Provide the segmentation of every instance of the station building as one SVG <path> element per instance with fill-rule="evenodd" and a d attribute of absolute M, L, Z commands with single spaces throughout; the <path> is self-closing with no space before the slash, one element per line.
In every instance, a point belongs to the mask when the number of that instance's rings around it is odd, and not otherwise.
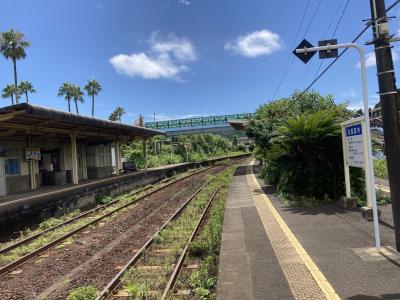
<path fill-rule="evenodd" d="M 120 146 L 135 139 L 145 140 L 153 136 L 165 133 L 157 130 L 89 117 L 23 103 L 0 108 L 0 196 L 37 189 L 44 186 L 51 186 L 71 184 L 78 184 L 82 181 L 107 177 L 118 173 L 122 168 Z M 146 145 L 144 141 L 144 150 L 146 154 Z"/>

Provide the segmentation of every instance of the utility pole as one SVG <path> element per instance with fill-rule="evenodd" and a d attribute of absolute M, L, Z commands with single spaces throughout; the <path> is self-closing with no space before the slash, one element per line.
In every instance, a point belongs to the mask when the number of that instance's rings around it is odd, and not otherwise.
<path fill-rule="evenodd" d="M 400 129 L 398 105 L 398 99 L 390 41 L 391 37 L 389 33 L 386 14 L 385 0 L 370 0 L 373 30 L 373 43 L 375 47 L 376 63 L 379 88 L 384 135 L 390 189 L 397 251 L 400 251 Z"/>

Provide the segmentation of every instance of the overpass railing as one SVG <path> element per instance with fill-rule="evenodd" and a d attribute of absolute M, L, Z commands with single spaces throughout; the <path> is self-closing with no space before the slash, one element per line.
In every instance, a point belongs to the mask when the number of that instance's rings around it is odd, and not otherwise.
<path fill-rule="evenodd" d="M 150 122 L 145 122 L 145 127 L 153 129 L 166 129 L 172 128 L 195 127 L 199 127 L 204 126 L 221 124 L 228 123 L 228 120 L 237 119 L 248 119 L 254 116 L 256 113 L 244 113 L 240 114 L 236 114 L 216 116 L 199 117 L 182 119 L 162 121 Z"/>

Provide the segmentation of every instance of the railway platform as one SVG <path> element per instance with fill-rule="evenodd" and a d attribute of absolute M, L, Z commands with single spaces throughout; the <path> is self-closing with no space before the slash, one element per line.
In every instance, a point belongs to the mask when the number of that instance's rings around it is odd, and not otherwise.
<path fill-rule="evenodd" d="M 318 299 L 400 299 L 400 255 L 395 250 L 393 223 L 390 217 L 390 206 L 381 207 L 382 213 L 380 225 L 383 248 L 381 254 L 375 251 L 372 223 L 364 220 L 358 210 L 341 208 L 335 204 L 323 204 L 314 208 L 289 207 L 278 200 L 270 186 L 265 186 L 255 173 L 252 163 L 246 162 L 238 168 L 231 182 L 225 211 L 219 267 L 219 276 L 217 286 L 217 298 L 222 300 L 229 299 Z"/>

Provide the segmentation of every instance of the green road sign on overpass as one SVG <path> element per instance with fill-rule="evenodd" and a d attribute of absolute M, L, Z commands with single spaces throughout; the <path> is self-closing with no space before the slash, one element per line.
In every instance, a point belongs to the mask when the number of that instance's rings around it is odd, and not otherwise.
<path fill-rule="evenodd" d="M 181 119 L 164 121 L 148 122 L 145 123 L 145 127 L 155 129 L 167 129 L 174 128 L 193 127 L 197 127 L 215 125 L 228 123 L 229 120 L 248 119 L 254 116 L 256 113 L 244 113 L 240 114 L 236 114 L 215 116 L 200 117 Z"/>

